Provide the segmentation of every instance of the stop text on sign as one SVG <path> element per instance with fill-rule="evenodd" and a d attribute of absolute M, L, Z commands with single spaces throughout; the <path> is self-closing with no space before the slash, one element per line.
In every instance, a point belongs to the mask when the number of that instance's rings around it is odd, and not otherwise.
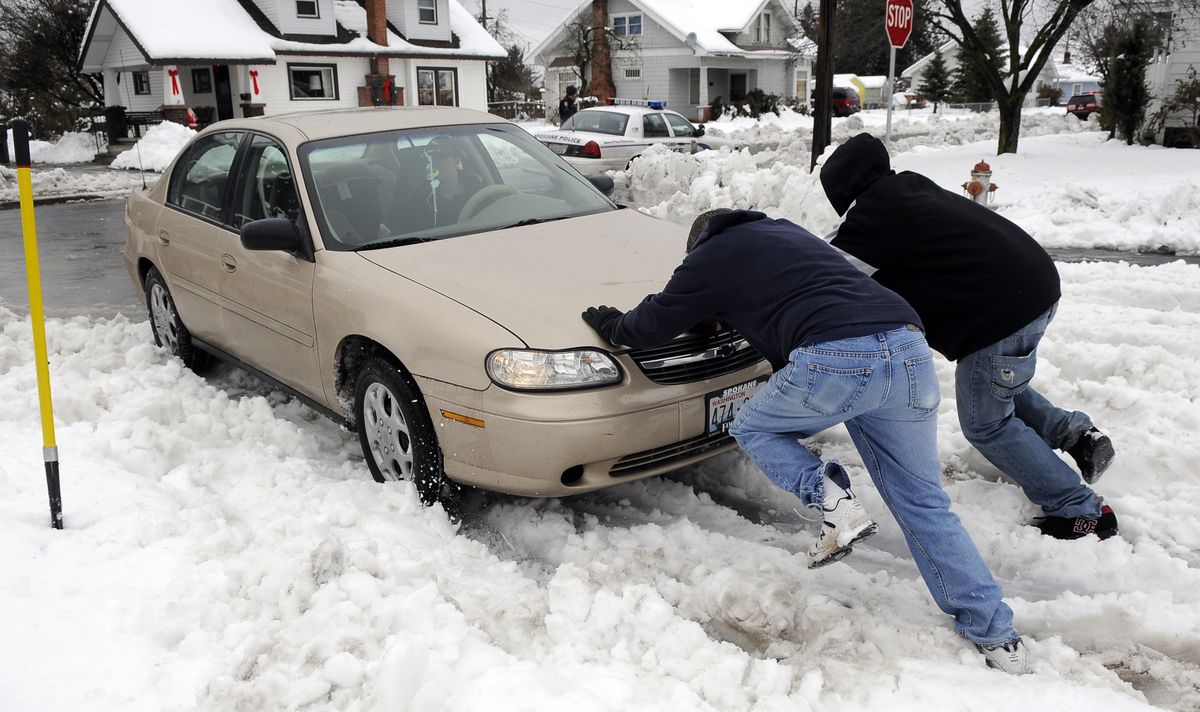
<path fill-rule="evenodd" d="M 885 26 L 890 44 L 897 49 L 905 45 L 912 31 L 914 11 L 911 0 L 887 0 L 885 15 Z"/>

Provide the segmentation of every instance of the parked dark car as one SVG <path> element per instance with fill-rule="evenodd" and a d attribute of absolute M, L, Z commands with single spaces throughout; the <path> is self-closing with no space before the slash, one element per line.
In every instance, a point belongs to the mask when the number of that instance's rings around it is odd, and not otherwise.
<path fill-rule="evenodd" d="M 857 92 L 854 88 L 840 87 L 834 87 L 831 91 L 831 103 L 832 115 L 840 117 L 847 117 L 861 110 L 860 100 Z M 815 91 L 811 91 L 810 96 L 810 106 L 815 112 Z"/>
<path fill-rule="evenodd" d="M 831 95 L 832 111 L 835 116 L 846 117 L 861 110 L 860 101 L 857 91 L 851 88 L 833 87 Z"/>
<path fill-rule="evenodd" d="M 1101 93 L 1089 93 L 1083 94 L 1073 95 L 1069 100 L 1066 108 L 1068 113 L 1073 115 L 1082 120 L 1086 120 L 1092 113 L 1099 114 L 1101 111 L 1101 103 L 1102 97 Z"/>

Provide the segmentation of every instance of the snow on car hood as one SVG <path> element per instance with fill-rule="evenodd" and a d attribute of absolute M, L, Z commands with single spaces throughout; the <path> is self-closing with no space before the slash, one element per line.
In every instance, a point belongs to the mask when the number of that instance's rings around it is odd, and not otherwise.
<path fill-rule="evenodd" d="M 533 348 L 557 349 L 591 345 L 606 345 L 579 316 L 587 307 L 605 304 L 627 311 L 640 303 L 645 296 L 660 291 L 685 255 L 686 227 L 647 216 L 631 208 L 523 227 L 440 240 L 431 243 L 360 252 L 361 257 L 445 295 L 501 324 Z"/>

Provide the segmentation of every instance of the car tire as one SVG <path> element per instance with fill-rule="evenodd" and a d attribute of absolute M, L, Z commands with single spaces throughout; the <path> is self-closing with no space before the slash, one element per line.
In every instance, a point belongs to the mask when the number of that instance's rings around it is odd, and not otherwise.
<path fill-rule="evenodd" d="M 358 371 L 354 388 L 354 417 L 364 457 L 375 480 L 382 483 L 407 479 L 414 483 L 422 503 L 428 506 L 448 499 L 448 495 L 458 490 L 444 475 L 442 453 L 423 398 L 416 384 L 408 374 L 389 361 L 376 356 L 368 359 Z"/>
<path fill-rule="evenodd" d="M 168 350 L 194 372 L 203 372 L 211 362 L 211 355 L 196 347 L 188 330 L 182 321 L 164 278 L 156 267 L 151 267 L 146 275 L 144 283 L 147 308 L 156 345 Z"/>

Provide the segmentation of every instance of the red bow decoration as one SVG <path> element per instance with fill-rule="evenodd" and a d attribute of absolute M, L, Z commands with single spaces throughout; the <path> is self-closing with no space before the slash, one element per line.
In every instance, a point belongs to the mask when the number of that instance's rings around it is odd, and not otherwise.
<path fill-rule="evenodd" d="M 170 76 L 172 84 L 172 96 L 178 96 L 180 93 L 177 77 L 178 77 L 178 69 L 168 69 L 168 75 Z"/>
<path fill-rule="evenodd" d="M 252 81 L 253 89 L 253 93 L 256 97 L 260 92 L 260 91 L 257 79 L 258 79 L 259 71 L 257 70 L 250 70 L 249 75 Z"/>

